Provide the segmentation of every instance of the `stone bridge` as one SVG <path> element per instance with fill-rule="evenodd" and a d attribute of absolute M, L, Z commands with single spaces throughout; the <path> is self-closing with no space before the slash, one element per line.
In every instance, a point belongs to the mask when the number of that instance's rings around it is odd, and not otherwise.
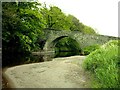
<path fill-rule="evenodd" d="M 54 48 L 58 40 L 59 40 L 65 37 L 68 37 L 72 39 L 76 40 L 76 41 L 79 45 L 81 49 L 85 48 L 87 46 L 95 45 L 96 44 L 100 44 L 101 45 L 109 41 L 110 40 L 115 40 L 119 38 L 115 37 L 102 35 L 96 35 L 84 34 L 79 31 L 75 31 L 63 30 L 45 30 L 46 41 L 44 46 L 43 49 L 45 51 L 53 51 Z"/>

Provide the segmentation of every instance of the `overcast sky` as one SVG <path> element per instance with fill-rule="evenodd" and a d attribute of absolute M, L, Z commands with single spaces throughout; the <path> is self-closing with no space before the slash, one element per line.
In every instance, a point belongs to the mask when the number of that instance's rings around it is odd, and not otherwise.
<path fill-rule="evenodd" d="M 113 36 L 118 36 L 118 1 L 120 1 L 120 0 L 38 0 L 42 3 L 44 3 L 44 2 L 48 5 L 53 5 L 57 6 L 61 9 L 62 9 L 63 12 L 67 14 L 71 14 L 78 18 L 80 21 L 81 22 L 86 25 L 90 26 L 95 29 L 96 29 L 99 34 Z"/>

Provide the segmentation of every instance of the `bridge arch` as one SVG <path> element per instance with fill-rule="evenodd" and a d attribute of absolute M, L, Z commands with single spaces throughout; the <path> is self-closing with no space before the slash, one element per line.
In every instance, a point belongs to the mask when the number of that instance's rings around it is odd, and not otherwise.
<path fill-rule="evenodd" d="M 54 49 L 58 41 L 66 37 L 67 37 L 75 41 L 75 42 L 78 46 L 79 49 L 82 49 L 80 48 L 80 44 L 73 35 L 72 37 L 69 35 L 59 35 L 61 36 L 57 36 L 53 38 L 49 38 L 46 42 L 44 46 L 43 50 L 48 51 L 54 51 Z"/>
<path fill-rule="evenodd" d="M 51 46 L 52 44 L 54 48 L 55 46 L 55 45 L 58 43 L 56 42 L 66 37 L 69 37 L 67 36 L 61 36 L 59 37 L 58 37 L 51 42 Z"/>

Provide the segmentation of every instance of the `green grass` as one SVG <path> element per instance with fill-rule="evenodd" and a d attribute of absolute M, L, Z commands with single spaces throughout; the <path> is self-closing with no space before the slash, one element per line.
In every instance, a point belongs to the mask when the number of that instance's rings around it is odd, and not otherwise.
<path fill-rule="evenodd" d="M 118 54 L 118 49 L 119 49 L 118 47 L 120 46 L 120 42 L 116 41 L 118 40 L 113 40 L 111 41 L 110 41 L 107 43 L 101 46 L 100 49 L 98 49 L 94 51 L 88 55 L 83 63 L 83 68 L 88 71 L 90 71 L 92 76 L 94 76 L 94 81 L 93 79 L 92 86 L 95 88 L 116 88 L 120 87 L 120 83 L 119 78 L 118 79 L 120 72 L 119 74 L 120 64 L 120 56 Z"/>

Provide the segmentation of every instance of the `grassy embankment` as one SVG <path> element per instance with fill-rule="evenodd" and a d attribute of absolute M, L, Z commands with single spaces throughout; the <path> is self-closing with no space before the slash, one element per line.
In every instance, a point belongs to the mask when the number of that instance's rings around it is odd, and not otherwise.
<path fill-rule="evenodd" d="M 83 67 L 86 71 L 90 72 L 92 80 L 92 87 L 97 88 L 116 88 L 120 87 L 120 82 L 119 78 L 120 72 L 120 56 L 117 54 L 120 52 L 118 52 L 120 48 L 119 49 L 120 43 L 120 42 L 116 40 L 111 40 L 113 41 L 110 41 L 107 43 L 103 45 L 98 49 L 94 51 L 88 55 L 83 63 Z"/>

